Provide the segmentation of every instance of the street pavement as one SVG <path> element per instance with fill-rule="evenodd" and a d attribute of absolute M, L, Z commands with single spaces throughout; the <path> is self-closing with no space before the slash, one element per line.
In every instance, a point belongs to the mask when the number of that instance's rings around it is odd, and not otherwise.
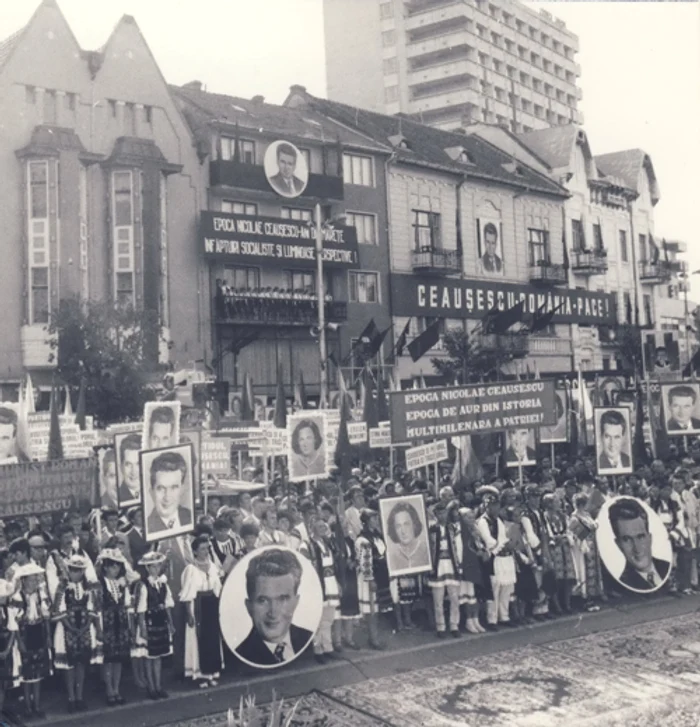
<path fill-rule="evenodd" d="M 352 727 L 391 725 L 398 727 L 456 727 L 467 724 L 482 727 L 550 727 L 593 724 L 608 727 L 650 727 L 661 723 L 682 727 L 700 726 L 700 698 L 695 694 L 700 680 L 700 596 L 666 597 L 612 602 L 599 613 L 575 615 L 533 626 L 447 640 L 436 640 L 432 634 L 421 632 L 388 636 L 388 648 L 381 652 L 362 650 L 336 655 L 327 665 L 318 665 L 309 655 L 271 674 L 227 676 L 219 687 L 202 691 L 185 684 L 168 685 L 171 699 L 154 703 L 127 691 L 128 705 L 115 708 L 98 707 L 97 696 L 88 701 L 96 708 L 79 716 L 66 714 L 61 703 L 45 704 L 51 725 L 98 725 L 102 727 L 224 727 L 226 709 L 238 706 L 241 695 L 254 694 L 259 705 L 270 701 L 274 695 L 288 699 L 304 717 L 294 724 Z"/>

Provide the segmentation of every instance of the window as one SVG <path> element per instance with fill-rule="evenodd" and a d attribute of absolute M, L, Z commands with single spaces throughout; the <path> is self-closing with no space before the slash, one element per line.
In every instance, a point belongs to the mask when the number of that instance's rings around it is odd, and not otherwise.
<path fill-rule="evenodd" d="M 602 226 L 598 223 L 594 223 L 593 228 L 594 246 L 595 250 L 600 251 L 604 250 L 604 243 L 602 233 Z"/>
<path fill-rule="evenodd" d="M 29 206 L 31 219 L 37 218 L 44 219 L 48 217 L 48 162 L 43 161 L 39 162 L 29 162 L 30 192 L 30 202 Z"/>
<path fill-rule="evenodd" d="M 385 75 L 393 74 L 398 72 L 398 60 L 395 56 L 391 58 L 384 59 L 383 64 L 383 71 Z"/>
<path fill-rule="evenodd" d="M 413 220 L 414 246 L 416 251 L 431 250 L 441 247 L 440 230 L 440 216 L 438 213 L 415 210 L 413 210 Z"/>
<path fill-rule="evenodd" d="M 392 2 L 384 2 L 380 4 L 380 18 L 385 19 L 393 17 L 393 7 Z"/>
<path fill-rule="evenodd" d="M 28 228 L 29 249 L 28 254 L 29 281 L 30 293 L 28 316 L 30 324 L 41 323 L 48 323 L 50 311 L 49 278 L 49 204 L 48 200 L 49 188 L 49 161 L 33 161 L 28 163 L 29 190 L 28 211 L 29 211 Z"/>
<path fill-rule="evenodd" d="M 382 41 L 382 47 L 391 47 L 395 45 L 396 41 L 396 34 L 394 30 L 388 30 L 381 33 Z"/>
<path fill-rule="evenodd" d="M 152 115 L 153 107 L 149 105 L 144 105 L 143 109 L 144 121 L 147 125 L 152 125 Z"/>
<path fill-rule="evenodd" d="M 57 120 L 56 92 L 52 90 L 45 90 L 43 97 L 43 121 L 47 124 L 56 124 Z"/>
<path fill-rule="evenodd" d="M 113 251 L 115 282 L 115 301 L 120 304 L 135 304 L 135 261 L 133 231 L 133 176 L 131 171 L 116 171 L 112 173 L 113 239 Z"/>
<path fill-rule="evenodd" d="M 371 157 L 349 154 L 343 154 L 343 177 L 345 183 L 363 186 L 373 187 L 374 183 L 373 166 Z"/>
<path fill-rule="evenodd" d="M 255 164 L 255 146 L 253 141 L 239 139 L 238 142 L 239 157 L 238 161 L 247 164 Z M 236 156 L 236 139 L 232 137 L 228 137 L 222 136 L 220 140 L 221 150 L 221 159 L 228 161 L 234 160 Z"/>
<path fill-rule="evenodd" d="M 385 102 L 388 103 L 393 103 L 398 101 L 399 94 L 398 93 L 398 85 L 393 85 L 385 88 L 384 92 Z"/>
<path fill-rule="evenodd" d="M 622 262 L 628 262 L 627 234 L 625 230 L 619 230 L 620 258 Z"/>
<path fill-rule="evenodd" d="M 316 277 L 314 272 L 294 270 L 285 270 L 287 288 L 293 290 L 307 290 L 316 291 Z"/>
<path fill-rule="evenodd" d="M 631 297 L 629 292 L 623 292 L 623 313 L 625 322 L 630 324 L 633 322 L 632 307 Z"/>
<path fill-rule="evenodd" d="M 368 303 L 379 303 L 379 275 L 375 272 L 365 272 L 349 271 L 349 298 L 351 302 Z"/>
<path fill-rule="evenodd" d="M 376 226 L 376 220 L 374 215 L 349 212 L 346 212 L 346 225 L 355 227 L 359 244 L 364 244 L 377 245 Z"/>
<path fill-rule="evenodd" d="M 124 106 L 124 120 L 123 127 L 126 134 L 132 136 L 136 136 L 135 104 L 127 102 Z"/>
<path fill-rule="evenodd" d="M 221 200 L 221 211 L 226 213 L 244 215 L 257 215 L 257 204 L 233 201 L 229 200 Z"/>
<path fill-rule="evenodd" d="M 528 229 L 528 236 L 530 256 L 530 265 L 537 265 L 542 261 L 547 261 L 549 257 L 549 239 L 547 230 L 533 229 Z"/>
<path fill-rule="evenodd" d="M 310 209 L 283 207 L 281 209 L 281 218 L 301 221 L 313 221 L 313 211 Z"/>
<path fill-rule="evenodd" d="M 649 326 L 653 325 L 652 304 L 651 294 L 643 294 L 643 301 L 645 320 L 645 324 Z"/>
<path fill-rule="evenodd" d="M 647 255 L 647 237 L 643 234 L 639 234 L 639 252 L 640 262 L 646 262 L 648 258 Z"/>
<path fill-rule="evenodd" d="M 44 324 L 49 322 L 50 305 L 49 294 L 49 271 L 48 267 L 33 267 L 30 274 L 31 286 L 31 315 L 30 322 L 36 324 Z"/>
<path fill-rule="evenodd" d="M 260 288 L 260 272 L 259 268 L 238 266 L 236 267 L 225 267 L 225 279 L 227 284 L 238 290 L 252 289 L 256 289 Z"/>
<path fill-rule="evenodd" d="M 586 245 L 583 225 L 581 220 L 572 219 L 571 223 L 572 225 L 572 239 L 573 249 L 577 251 L 585 250 Z"/>
<path fill-rule="evenodd" d="M 240 143 L 241 157 L 241 161 L 246 164 L 254 165 L 256 163 L 255 158 L 255 145 L 253 141 L 247 140 L 241 140 Z"/>

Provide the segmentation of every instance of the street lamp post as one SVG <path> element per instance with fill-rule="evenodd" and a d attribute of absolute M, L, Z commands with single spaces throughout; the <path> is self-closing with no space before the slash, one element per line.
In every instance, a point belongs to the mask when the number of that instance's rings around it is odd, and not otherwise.
<path fill-rule="evenodd" d="M 320 389 L 319 408 L 325 408 L 327 404 L 328 383 L 327 378 L 327 358 L 326 335 L 325 306 L 325 295 L 323 275 L 323 262 L 322 258 L 323 246 L 323 225 L 321 219 L 321 204 L 317 203 L 315 209 L 316 239 L 316 262 L 318 317 L 318 336 L 320 363 Z"/>

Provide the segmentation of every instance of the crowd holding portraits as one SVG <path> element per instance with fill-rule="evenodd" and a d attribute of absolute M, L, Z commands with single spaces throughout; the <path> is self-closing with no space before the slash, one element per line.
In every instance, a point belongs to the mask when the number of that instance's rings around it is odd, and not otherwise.
<path fill-rule="evenodd" d="M 178 445 L 180 434 L 180 425 L 181 403 L 177 401 L 160 401 L 158 402 L 146 402 L 144 409 L 144 417 L 142 443 L 142 449 L 146 450 Z"/>
<path fill-rule="evenodd" d="M 505 436 L 505 440 L 504 459 L 506 467 L 518 467 L 533 466 L 537 464 L 537 457 L 535 435 L 535 430 L 523 428 L 513 428 L 506 431 Z"/>
<path fill-rule="evenodd" d="M 123 432 L 114 435 L 114 447 L 116 462 L 116 469 L 118 481 L 118 503 L 120 507 L 127 507 L 135 505 L 141 502 L 141 491 L 140 476 L 139 453 L 142 448 L 142 435 L 140 430 L 131 432 Z"/>
<path fill-rule="evenodd" d="M 667 530 L 659 516 L 647 503 L 636 498 L 623 496 L 611 498 L 603 504 L 597 519 L 598 527 L 596 533 L 598 549 L 603 563 L 614 579 L 626 589 L 639 593 L 649 593 L 659 590 L 667 581 L 670 575 L 673 561 L 673 551 Z"/>
<path fill-rule="evenodd" d="M 626 407 L 595 407 L 594 412 L 597 471 L 599 475 L 613 475 L 628 474 L 633 471 L 632 462 L 632 434 L 630 420 L 630 409 Z"/>
<path fill-rule="evenodd" d="M 287 547 L 272 545 L 258 548 L 241 559 L 228 576 L 221 595 L 220 620 L 221 633 L 227 645 L 237 657 L 250 666 L 263 669 L 274 669 L 294 660 L 309 646 L 320 623 L 324 600 L 320 580 L 310 560 Z"/>
<path fill-rule="evenodd" d="M 323 412 L 305 411 L 300 411 L 288 417 L 289 443 L 289 479 L 293 482 L 327 476 L 327 459 L 326 454 L 327 428 L 327 418 Z"/>
<path fill-rule="evenodd" d="M 145 518 L 144 522 L 146 542 L 151 542 L 191 532 L 194 527 L 194 492 L 193 449 L 191 444 L 182 444 L 157 450 L 146 450 L 139 453 L 142 484 L 142 498 Z"/>
<path fill-rule="evenodd" d="M 380 516 L 387 549 L 387 563 L 390 577 L 395 577 L 426 572 L 431 569 L 430 544 L 425 500 L 422 495 L 405 495 L 380 500 Z"/>
<path fill-rule="evenodd" d="M 682 382 L 684 383 L 666 384 L 661 386 L 661 392 L 664 409 L 666 430 L 669 436 L 700 435 L 700 384 L 695 382 Z"/>
<path fill-rule="evenodd" d="M 540 427 L 540 442 L 543 444 L 559 443 L 568 441 L 568 422 L 569 414 L 566 391 L 562 390 L 555 390 L 555 398 L 554 403 L 555 407 L 556 421 L 554 425 Z"/>

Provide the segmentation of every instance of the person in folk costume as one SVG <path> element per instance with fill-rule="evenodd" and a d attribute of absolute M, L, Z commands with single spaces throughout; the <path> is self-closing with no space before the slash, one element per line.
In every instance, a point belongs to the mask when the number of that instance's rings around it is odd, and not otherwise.
<path fill-rule="evenodd" d="M 555 581 L 548 552 L 548 543 L 545 532 L 544 517 L 541 510 L 541 490 L 536 484 L 528 484 L 525 489 L 521 525 L 526 539 L 535 560 L 533 569 L 538 588 L 538 597 L 532 608 L 532 616 L 537 621 L 542 621 L 550 618 L 549 611 L 549 596 L 555 592 Z"/>
<path fill-rule="evenodd" d="M 496 631 L 499 623 L 511 626 L 509 606 L 516 582 L 515 564 L 505 524 L 500 516 L 501 508 L 498 491 L 495 487 L 487 485 L 478 489 L 485 511 L 477 522 L 479 532 L 491 556 L 491 560 L 488 566 L 488 572 L 491 584 L 491 598 L 487 602 L 487 630 Z"/>
<path fill-rule="evenodd" d="M 369 643 L 371 648 L 379 650 L 384 648 L 379 639 L 379 627 L 378 614 L 393 610 L 393 604 L 386 555 L 386 544 L 381 535 L 381 527 L 378 512 L 365 508 L 361 513 L 362 529 L 355 543 L 357 566 L 358 596 L 361 613 L 367 622 L 369 633 Z"/>
<path fill-rule="evenodd" d="M 490 585 L 484 577 L 482 564 L 490 560 L 490 555 L 476 526 L 476 515 L 474 510 L 465 507 L 460 509 L 462 545 L 462 561 L 460 591 L 460 609 L 465 611 L 463 617 L 465 630 L 470 633 L 482 633 L 486 631 L 481 624 L 479 618 L 479 601 L 487 600 L 490 592 Z"/>
<path fill-rule="evenodd" d="M 127 560 L 118 548 L 104 548 L 98 557 L 98 576 L 100 587 L 99 594 L 101 603 L 104 674 L 107 704 L 111 706 L 124 704 L 125 700 L 120 693 L 121 678 L 123 665 L 129 660 L 131 652 L 132 636 L 134 632 L 132 596 L 127 579 Z"/>
<path fill-rule="evenodd" d="M 461 555 L 462 545 L 459 523 L 454 521 L 452 514 L 456 512 L 453 507 L 449 509 L 445 501 L 440 499 L 433 507 L 433 514 L 437 521 L 429 527 L 432 570 L 428 577 L 428 585 L 431 589 L 437 637 L 442 638 L 446 635 L 444 605 L 445 595 L 449 600 L 449 628 L 453 638 L 460 635 L 459 626 L 460 614 L 459 610 L 460 596 Z"/>
<path fill-rule="evenodd" d="M 589 599 L 600 595 L 600 588 L 590 593 L 588 585 L 592 574 L 597 582 L 597 573 L 591 574 L 591 556 L 598 557 L 595 542 L 595 535 L 598 525 L 587 510 L 589 496 L 584 493 L 579 493 L 573 497 L 574 513 L 569 517 L 568 526 L 572 539 L 572 554 L 576 576 L 576 585 L 573 592 L 582 599 L 587 611 L 600 610 Z M 592 567 L 597 571 L 595 562 Z"/>
<path fill-rule="evenodd" d="M 172 655 L 172 636 L 174 632 L 172 613 L 174 602 L 166 577 L 162 573 L 166 558 L 162 553 L 154 552 L 144 553 L 138 563 L 146 573 L 146 578 L 138 583 L 135 596 L 135 608 L 139 629 L 145 643 L 146 658 L 145 669 L 149 697 L 154 700 L 167 698 L 169 695 L 162 689 L 162 657 Z"/>
<path fill-rule="evenodd" d="M 131 557 L 131 564 L 137 567 L 143 555 L 151 549 L 151 544 L 146 542 L 145 537 L 143 519 L 143 510 L 141 506 L 131 507 L 127 512 L 127 517 L 129 521 L 129 527 L 125 532 L 128 543 L 128 550 Z M 141 569 L 140 574 L 142 578 L 146 575 Z"/>
<path fill-rule="evenodd" d="M 533 620 L 529 616 L 538 598 L 538 587 L 535 575 L 536 560 L 522 524 L 523 517 L 522 508 L 518 505 L 506 508 L 505 519 L 506 527 L 513 552 L 516 566 L 515 600 L 514 605 L 515 616 L 514 623 L 523 624 L 532 624 Z"/>
<path fill-rule="evenodd" d="M 45 717 L 40 708 L 41 681 L 53 673 L 50 627 L 51 608 L 46 589 L 41 587 L 45 582 L 45 570 L 34 562 L 18 567 L 14 575 L 17 590 L 12 598 L 11 603 L 17 627 L 17 650 L 15 654 L 19 659 L 19 672 L 24 691 L 25 707 L 26 716 Z"/>
<path fill-rule="evenodd" d="M 360 648 L 356 641 L 355 633 L 357 625 L 361 617 L 358 589 L 358 562 L 356 552 L 355 540 L 351 535 L 351 528 L 345 519 L 341 515 L 341 522 L 343 530 L 343 543 L 341 547 L 345 547 L 345 558 L 339 558 L 339 581 L 341 586 L 340 609 L 340 614 L 342 645 L 355 650 Z"/>
<path fill-rule="evenodd" d="M 52 609 L 52 618 L 56 625 L 54 633 L 54 668 L 64 672 L 68 699 L 68 713 L 85 710 L 86 706 L 83 698 L 86 667 L 91 664 L 100 664 L 103 660 L 101 639 L 102 638 L 97 590 L 89 583 L 86 575 L 87 561 L 83 556 L 73 555 L 65 560 L 66 578 L 60 580 L 54 597 Z"/>
<path fill-rule="evenodd" d="M 337 575 L 338 565 L 335 549 L 330 538 L 330 529 L 325 521 L 318 515 L 312 518 L 309 524 L 311 538 L 309 542 L 302 545 L 300 552 L 308 557 L 312 562 L 320 580 L 323 596 L 323 609 L 321 619 L 313 641 L 313 647 L 316 660 L 321 664 L 326 663 L 326 654 L 331 654 L 340 640 L 337 631 L 339 623 L 340 609 L 340 588 Z"/>
<path fill-rule="evenodd" d="M 685 545 L 686 541 L 684 524 L 682 520 L 683 514 L 678 503 L 673 497 L 673 490 L 671 481 L 666 481 L 659 487 L 658 498 L 649 503 L 658 515 L 667 531 L 672 546 L 673 560 L 671 573 L 668 580 L 670 593 L 678 593 L 678 582 L 676 572 L 678 561 L 679 552 Z"/>
<path fill-rule="evenodd" d="M 75 544 L 76 532 L 71 525 L 64 523 L 59 526 L 57 533 L 58 547 L 49 553 L 46 564 L 46 579 L 50 600 L 54 601 L 59 582 L 68 579 L 67 562 L 76 552 Z M 88 582 L 93 585 L 97 582 L 97 578 L 92 561 L 85 558 L 85 575 Z"/>
<path fill-rule="evenodd" d="M 571 597 L 576 578 L 572 553 L 571 536 L 563 509 L 562 499 L 548 492 L 542 499 L 545 530 L 548 546 L 548 552 L 550 556 L 556 582 L 556 591 L 551 598 L 551 604 L 555 613 L 571 613 Z"/>
<path fill-rule="evenodd" d="M 184 603 L 186 608 L 185 652 L 185 676 L 199 682 L 200 689 L 217 685 L 223 666 L 223 652 L 219 621 L 219 600 L 222 588 L 220 568 L 213 562 L 210 556 L 208 536 L 201 535 L 193 538 L 192 545 L 193 562 L 188 564 L 183 571 L 180 601 Z"/>
<path fill-rule="evenodd" d="M 243 548 L 243 544 L 241 541 L 241 547 L 237 549 L 237 544 L 233 537 L 231 537 L 229 520 L 219 516 L 214 522 L 213 530 L 214 536 L 210 541 L 210 548 L 212 560 L 222 569 L 224 575 L 228 575 L 236 564 L 238 555 Z"/>
<path fill-rule="evenodd" d="M 20 663 L 17 652 L 17 624 L 14 609 L 10 608 L 10 600 L 14 592 L 14 586 L 10 581 L 0 578 L 0 714 L 3 714 L 5 695 L 6 690 L 18 686 L 20 679 L 19 667 Z"/>

